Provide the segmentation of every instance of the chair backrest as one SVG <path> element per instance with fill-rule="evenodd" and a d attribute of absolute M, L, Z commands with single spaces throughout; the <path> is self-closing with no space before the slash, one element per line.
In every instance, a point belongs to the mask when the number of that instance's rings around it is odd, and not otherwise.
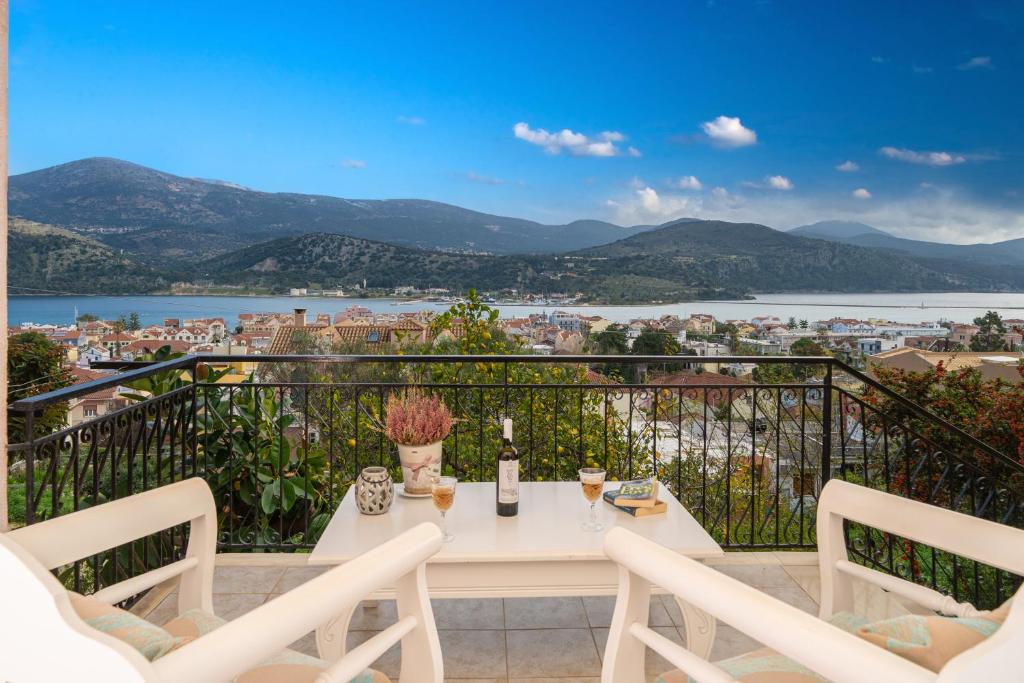
<path fill-rule="evenodd" d="M 817 511 L 817 540 L 821 587 L 820 617 L 827 618 L 840 611 L 850 611 L 853 605 L 852 582 L 854 578 L 865 580 L 917 602 L 930 609 L 957 616 L 971 616 L 973 607 L 920 585 L 850 562 L 845 538 L 844 519 L 1019 575 L 1024 575 L 1024 530 L 1019 529 L 839 480 L 831 480 L 823 487 Z"/>
<path fill-rule="evenodd" d="M 827 618 L 836 613 L 853 609 L 854 580 L 865 581 L 942 614 L 970 619 L 980 613 L 973 604 L 956 600 L 937 591 L 850 561 L 845 537 L 844 520 L 850 521 L 1018 575 L 1024 575 L 1024 531 L 1011 527 L 839 480 L 832 480 L 823 488 L 817 511 L 817 538 L 821 587 L 820 618 Z M 939 681 L 1015 681 L 1013 672 L 1020 670 L 1019 653 L 1024 644 L 1024 604 L 1019 590 L 1008 616 L 994 636 L 950 661 L 940 674 Z"/>
<path fill-rule="evenodd" d="M 110 605 L 140 593 L 164 581 L 180 576 L 179 610 L 198 608 L 212 612 L 212 586 L 215 560 L 216 518 L 213 496 L 204 480 L 194 478 L 0 534 L 0 671 L 0 679 L 19 681 L 83 680 L 136 681 L 149 680 L 150 664 L 134 649 L 116 638 L 94 630 L 82 621 L 71 606 L 67 592 L 50 570 L 184 523 L 190 523 L 189 544 L 183 559 L 114 584 L 93 595 Z"/>

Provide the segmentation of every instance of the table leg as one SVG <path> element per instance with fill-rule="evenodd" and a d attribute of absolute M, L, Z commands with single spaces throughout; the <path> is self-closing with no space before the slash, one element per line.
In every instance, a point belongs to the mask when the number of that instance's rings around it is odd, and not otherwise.
<path fill-rule="evenodd" d="M 686 648 L 691 652 L 705 660 L 709 659 L 714 643 L 717 627 L 717 622 L 714 616 L 704 611 L 699 609 L 675 596 L 673 596 L 682 613 Z"/>
<path fill-rule="evenodd" d="M 329 662 L 335 662 L 346 654 L 346 641 L 352 616 L 359 603 L 357 603 L 334 619 L 316 629 L 316 640 L 319 656 Z"/>

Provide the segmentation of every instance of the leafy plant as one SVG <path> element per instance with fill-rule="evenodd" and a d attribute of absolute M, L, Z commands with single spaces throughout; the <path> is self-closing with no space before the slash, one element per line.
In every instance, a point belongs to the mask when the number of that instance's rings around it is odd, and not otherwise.
<path fill-rule="evenodd" d="M 406 392 L 392 394 L 388 401 L 386 417 L 386 431 L 389 438 L 395 443 L 410 446 L 418 446 L 436 443 L 445 439 L 450 432 L 453 424 L 450 410 L 437 395 L 430 394 L 417 388 L 412 388 Z"/>

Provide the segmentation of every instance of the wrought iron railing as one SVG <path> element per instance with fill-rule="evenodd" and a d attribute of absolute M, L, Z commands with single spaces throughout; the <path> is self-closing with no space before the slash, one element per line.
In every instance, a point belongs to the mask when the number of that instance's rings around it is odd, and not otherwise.
<path fill-rule="evenodd" d="M 829 477 L 841 478 L 1010 525 L 1021 526 L 1024 467 L 955 426 L 889 390 L 870 377 L 830 357 L 454 356 L 385 356 L 192 356 L 136 367 L 102 379 L 15 402 L 11 413 L 24 419 L 27 441 L 12 448 L 14 459 L 23 459 L 23 523 L 30 523 L 193 476 L 204 476 L 213 488 L 220 516 L 220 549 L 227 551 L 301 551 L 312 547 L 345 492 L 364 465 L 386 465 L 399 477 L 395 450 L 377 427 L 390 393 L 417 384 L 441 395 L 459 420 L 444 446 L 444 464 L 464 480 L 493 481 L 501 418 L 513 418 L 524 480 L 573 479 L 578 466 L 600 464 L 619 480 L 655 474 L 726 549 L 813 549 L 816 498 Z M 935 549 L 851 525 L 847 532 L 851 553 L 862 562 L 986 606 L 1002 598 L 1018 584 L 1018 578 Z M 95 588 L 179 557 L 185 539 L 182 530 L 173 530 L 67 568 L 66 579 L 78 587 Z M 32 419 L 43 407 L 76 400 L 97 390 L 129 385 L 137 392 L 128 406 L 51 434 L 36 434 Z M 697 365 L 753 362 L 787 369 L 783 383 L 742 382 L 709 372 L 681 377 L 668 373 Z M 251 364 L 251 381 L 216 371 L 230 365 Z"/>

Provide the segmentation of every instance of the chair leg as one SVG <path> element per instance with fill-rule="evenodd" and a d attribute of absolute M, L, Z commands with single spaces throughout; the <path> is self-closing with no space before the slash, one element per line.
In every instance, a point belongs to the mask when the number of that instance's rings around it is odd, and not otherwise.
<path fill-rule="evenodd" d="M 417 626 L 401 640 L 401 669 L 399 683 L 444 683 L 443 662 L 439 638 L 427 589 L 425 565 L 421 565 L 401 578 L 395 583 L 396 603 L 399 620 L 412 615 L 417 619 Z"/>

